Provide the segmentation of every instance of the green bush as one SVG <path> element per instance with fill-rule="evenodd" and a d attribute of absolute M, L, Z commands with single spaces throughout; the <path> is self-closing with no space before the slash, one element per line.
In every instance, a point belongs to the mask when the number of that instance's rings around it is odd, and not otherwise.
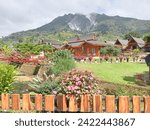
<path fill-rule="evenodd" d="M 146 42 L 150 42 L 150 33 L 146 34 L 145 33 L 143 40 Z"/>
<path fill-rule="evenodd" d="M 58 50 L 60 51 L 55 51 L 52 56 L 52 59 L 53 65 L 50 69 L 51 73 L 57 75 L 62 74 L 60 73 L 66 72 L 74 68 L 75 67 L 75 63 L 74 59 L 71 54 L 69 50 Z"/>
<path fill-rule="evenodd" d="M 12 90 L 13 90 L 14 87 L 13 87 L 12 83 L 14 82 L 16 74 L 16 71 L 14 66 L 2 63 L 0 63 L 0 94 L 3 93 L 8 93 Z"/>
<path fill-rule="evenodd" d="M 49 79 L 44 81 L 43 79 L 38 78 L 34 78 L 32 82 L 29 83 L 30 88 L 32 91 L 30 92 L 33 92 L 45 95 L 50 94 L 57 94 L 59 90 L 61 87 L 57 80 L 49 80 Z"/>
<path fill-rule="evenodd" d="M 107 54 L 115 56 L 119 55 L 121 53 L 121 49 L 119 48 L 118 48 L 111 46 L 107 46 L 103 48 L 100 48 L 100 50 L 101 54 L 106 55 Z"/>

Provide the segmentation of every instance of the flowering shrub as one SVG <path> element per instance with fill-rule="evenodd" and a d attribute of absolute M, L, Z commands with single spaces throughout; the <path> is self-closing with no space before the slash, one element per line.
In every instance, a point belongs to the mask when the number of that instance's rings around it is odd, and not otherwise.
<path fill-rule="evenodd" d="M 63 76 L 63 79 L 61 80 L 62 92 L 68 96 L 69 98 L 69 95 L 75 95 L 77 98 L 77 100 L 80 99 L 80 96 L 86 94 L 91 94 L 89 95 L 98 94 L 103 94 L 104 92 L 104 91 L 99 89 L 98 86 L 98 82 L 93 76 L 91 72 L 78 70 L 73 70 Z"/>

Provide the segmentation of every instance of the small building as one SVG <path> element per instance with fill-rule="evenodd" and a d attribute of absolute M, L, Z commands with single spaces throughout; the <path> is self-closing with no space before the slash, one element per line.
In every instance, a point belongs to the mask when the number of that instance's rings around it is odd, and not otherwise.
<path fill-rule="evenodd" d="M 57 50 L 61 49 L 62 45 L 59 41 L 49 40 L 45 40 L 47 39 L 43 40 L 43 39 L 39 41 L 41 42 L 38 44 L 43 44 L 50 45 Z"/>
<path fill-rule="evenodd" d="M 69 43 L 65 45 L 61 48 L 63 49 L 67 49 L 71 51 L 74 55 L 74 57 L 99 57 L 100 55 L 100 48 L 107 46 L 108 45 L 104 42 L 100 42 L 92 39 L 89 39 L 85 40 L 80 40 L 72 42 L 67 42 Z"/>
<path fill-rule="evenodd" d="M 114 44 L 114 45 L 123 49 L 127 47 L 128 43 L 128 40 L 117 39 L 115 43 Z"/>
<path fill-rule="evenodd" d="M 128 44 L 126 48 L 123 50 L 129 50 L 140 49 L 145 46 L 145 42 L 140 38 L 136 38 L 132 36 L 131 35 L 128 41 Z"/>

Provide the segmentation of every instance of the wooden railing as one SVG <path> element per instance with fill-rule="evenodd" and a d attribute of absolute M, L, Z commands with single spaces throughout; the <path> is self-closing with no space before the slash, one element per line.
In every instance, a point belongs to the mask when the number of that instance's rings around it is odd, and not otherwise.
<path fill-rule="evenodd" d="M 56 95 L 58 96 L 50 95 L 44 95 L 38 94 L 34 96 L 27 94 L 19 95 L 21 94 L 2 94 L 0 100 L 0 106 L 1 112 L 87 112 L 114 113 L 114 112 L 121 113 L 131 113 L 129 112 L 138 113 L 142 113 L 142 112 L 146 113 L 150 113 L 150 97 L 146 97 L 134 96 L 131 99 L 127 96 L 119 96 L 117 99 L 114 95 L 104 97 L 100 95 L 92 95 L 94 96 L 87 95 L 83 95 L 82 94 L 81 99 L 77 104 L 76 97 L 71 95 L 69 100 L 67 100 L 65 95 Z"/>

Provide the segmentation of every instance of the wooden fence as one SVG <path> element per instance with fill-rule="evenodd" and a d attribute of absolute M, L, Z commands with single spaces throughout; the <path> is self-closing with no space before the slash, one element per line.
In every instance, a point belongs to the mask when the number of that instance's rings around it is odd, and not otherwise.
<path fill-rule="evenodd" d="M 79 103 L 76 102 L 76 98 L 74 96 L 70 96 L 70 100 L 69 101 L 67 100 L 65 95 L 56 95 L 58 96 L 50 95 L 44 95 L 44 96 L 40 94 L 33 96 L 26 94 L 21 95 L 19 94 L 2 94 L 0 97 L 0 106 L 1 112 L 51 112 L 89 112 L 112 113 L 116 112 L 121 113 L 127 113 L 131 112 L 136 113 L 142 113 L 142 112 L 146 113 L 150 113 L 150 97 L 145 97 L 143 98 L 139 96 L 132 96 L 134 97 L 130 98 L 127 96 L 120 96 L 116 99 L 115 96 L 106 96 L 104 97 L 100 95 L 95 95 L 91 96 L 87 95 L 82 95 Z"/>

